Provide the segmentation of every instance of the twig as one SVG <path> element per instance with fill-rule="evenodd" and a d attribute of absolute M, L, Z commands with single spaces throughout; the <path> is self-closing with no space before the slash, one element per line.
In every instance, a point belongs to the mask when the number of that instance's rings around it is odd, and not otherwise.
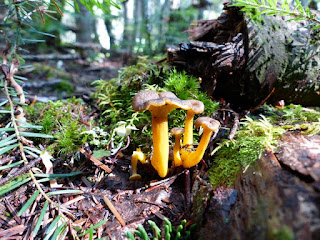
<path fill-rule="evenodd" d="M 24 173 L 26 173 L 28 171 L 42 160 L 41 159 L 40 157 L 38 158 L 37 158 L 18 170 L 11 175 L 4 178 L 0 180 L 0 186 L 8 182 L 14 178 L 23 174 Z"/>
<path fill-rule="evenodd" d="M 115 208 L 114 206 L 108 198 L 107 196 L 103 196 L 103 199 L 106 204 L 110 210 L 114 215 L 116 218 L 124 228 L 125 224 L 126 225 L 124 221 L 118 212 Z"/>
<path fill-rule="evenodd" d="M 112 171 L 108 166 L 104 164 L 100 161 L 91 155 L 88 154 L 83 148 L 79 148 L 79 151 L 86 156 L 86 158 L 92 161 L 96 166 L 101 168 L 108 173 L 111 173 Z"/>

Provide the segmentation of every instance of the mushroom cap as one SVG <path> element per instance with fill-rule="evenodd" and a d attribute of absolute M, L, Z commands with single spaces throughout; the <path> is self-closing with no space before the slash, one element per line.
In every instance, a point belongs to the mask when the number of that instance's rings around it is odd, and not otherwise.
<path fill-rule="evenodd" d="M 179 108 L 186 110 L 190 109 L 191 105 L 187 101 L 181 100 L 180 99 L 176 97 L 176 95 L 170 92 L 160 92 L 159 94 L 154 91 L 150 90 L 145 90 L 147 91 L 142 91 L 136 94 L 133 99 L 132 104 L 134 110 L 137 111 L 141 111 L 148 110 L 152 111 L 154 107 L 158 107 L 166 105 L 170 105 L 170 109 Z"/>
<path fill-rule="evenodd" d="M 204 128 L 208 129 L 212 131 L 217 131 L 219 129 L 220 123 L 216 120 L 212 118 L 208 117 L 200 117 L 196 120 L 195 125 L 198 129 L 200 126 Z"/>
<path fill-rule="evenodd" d="M 202 102 L 198 100 L 193 100 L 194 99 L 190 100 L 184 100 L 188 102 L 188 105 L 190 105 L 190 109 L 187 111 L 192 111 L 192 113 L 197 114 L 203 113 L 205 108 L 203 102 Z"/>
<path fill-rule="evenodd" d="M 184 133 L 185 131 L 185 129 L 181 127 L 175 127 L 171 129 L 170 132 L 172 135 L 180 135 Z"/>

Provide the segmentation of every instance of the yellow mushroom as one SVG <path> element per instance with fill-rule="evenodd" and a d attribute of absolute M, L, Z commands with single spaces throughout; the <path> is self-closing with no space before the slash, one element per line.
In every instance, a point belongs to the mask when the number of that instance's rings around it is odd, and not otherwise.
<path fill-rule="evenodd" d="M 187 110 L 187 114 L 185 124 L 185 131 L 183 139 L 183 145 L 185 146 L 192 145 L 193 143 L 193 124 L 194 114 L 199 114 L 203 112 L 204 110 L 204 105 L 201 101 L 195 100 L 187 100 L 189 103 L 190 107 L 191 108 Z"/>
<path fill-rule="evenodd" d="M 136 111 L 141 111 L 150 110 L 152 117 L 152 124 L 153 146 L 153 153 L 151 159 L 151 163 L 158 173 L 160 177 L 166 177 L 168 170 L 169 145 L 168 128 L 168 115 L 173 109 L 177 108 L 181 108 L 186 110 L 190 108 L 186 101 L 179 100 L 173 93 L 169 92 L 162 92 L 158 94 L 155 91 L 148 90 L 137 93 L 134 97 L 132 103 L 133 109 Z"/>
<path fill-rule="evenodd" d="M 139 148 L 135 150 L 137 151 L 133 151 L 133 153 L 131 157 L 132 174 L 129 179 L 130 180 L 132 181 L 141 179 L 141 175 L 137 173 L 137 167 L 138 159 L 141 163 L 145 164 L 146 162 L 146 155 L 142 153 L 141 149 Z"/>
<path fill-rule="evenodd" d="M 175 136 L 175 143 L 173 148 L 174 166 L 177 167 L 182 165 L 182 161 L 180 155 L 180 136 L 185 132 L 184 128 L 178 127 L 174 127 L 176 128 L 172 128 L 170 132 L 171 132 L 171 134 Z"/>
<path fill-rule="evenodd" d="M 201 126 L 203 129 L 203 133 L 199 144 L 195 152 L 193 152 L 189 153 L 186 157 L 186 159 L 182 159 L 184 168 L 189 168 L 194 166 L 199 163 L 202 158 L 209 143 L 212 133 L 217 131 L 219 128 L 220 124 L 217 120 L 207 117 L 201 117 L 196 120 L 195 126 L 198 128 Z"/>

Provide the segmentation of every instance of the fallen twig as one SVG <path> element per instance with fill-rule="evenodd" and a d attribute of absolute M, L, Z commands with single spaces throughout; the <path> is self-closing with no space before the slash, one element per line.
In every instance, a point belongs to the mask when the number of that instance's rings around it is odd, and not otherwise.
<path fill-rule="evenodd" d="M 116 218 L 124 228 L 125 224 L 126 225 L 124 221 L 114 206 L 108 198 L 107 196 L 103 196 L 103 199 L 106 204 L 110 210 L 114 215 Z"/>
<path fill-rule="evenodd" d="M 99 167 L 108 173 L 111 173 L 112 171 L 109 167 L 101 162 L 97 159 L 91 155 L 88 154 L 83 148 L 79 148 L 79 151 L 86 156 L 86 158 L 93 162 L 97 167 Z"/>
<path fill-rule="evenodd" d="M 42 160 L 41 159 L 40 157 L 32 161 L 28 163 L 28 164 L 21 168 L 11 175 L 4 178 L 0 180 L 0 186 L 8 182 L 14 178 L 19 176 L 28 171 Z"/>

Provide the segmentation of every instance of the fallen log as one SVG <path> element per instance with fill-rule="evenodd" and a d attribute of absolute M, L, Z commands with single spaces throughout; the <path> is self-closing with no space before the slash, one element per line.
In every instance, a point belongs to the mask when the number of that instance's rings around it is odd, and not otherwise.
<path fill-rule="evenodd" d="M 181 43 L 178 48 L 168 49 L 167 60 L 170 64 L 193 75 L 202 79 L 202 87 L 211 96 L 217 100 L 221 98 L 232 105 L 236 109 L 253 109 L 268 99 L 272 103 L 283 100 L 287 103 L 293 103 L 311 106 L 320 106 L 320 74 L 319 43 L 315 34 L 309 27 L 307 21 L 292 21 L 288 22 L 285 16 L 266 16 L 265 21 L 260 27 L 256 25 L 235 7 L 228 7 L 229 3 L 224 3 L 224 11 L 218 19 L 198 21 L 195 26 L 187 30 L 192 40 L 188 43 Z"/>
<path fill-rule="evenodd" d="M 320 136 L 307 137 L 300 135 L 290 135 L 284 136 L 280 143 L 280 149 L 276 154 L 266 150 L 259 160 L 249 167 L 246 172 L 240 173 L 232 189 L 227 189 L 220 187 L 212 191 L 207 187 L 208 202 L 202 202 L 201 206 L 208 206 L 200 211 L 194 208 L 193 219 L 198 225 L 197 239 L 309 239 L 320 239 Z M 203 188 L 198 195 L 203 198 L 205 192 Z"/>

